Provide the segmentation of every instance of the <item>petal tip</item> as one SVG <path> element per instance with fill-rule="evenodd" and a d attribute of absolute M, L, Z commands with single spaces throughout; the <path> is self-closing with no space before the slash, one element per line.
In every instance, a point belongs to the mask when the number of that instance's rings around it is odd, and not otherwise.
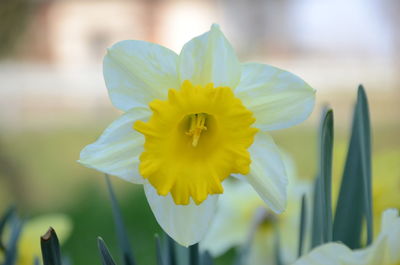
<path fill-rule="evenodd" d="M 283 202 L 283 203 L 277 206 L 271 207 L 271 208 L 274 212 L 278 214 L 282 214 L 286 209 L 286 205 L 287 203 L 285 199 Z"/>

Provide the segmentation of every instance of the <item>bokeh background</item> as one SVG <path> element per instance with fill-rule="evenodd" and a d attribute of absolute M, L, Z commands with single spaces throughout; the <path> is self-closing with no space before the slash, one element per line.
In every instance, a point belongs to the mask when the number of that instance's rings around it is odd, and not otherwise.
<path fill-rule="evenodd" d="M 25 217 L 51 213 L 67 213 L 74 223 L 74 231 L 64 246 L 64 251 L 75 264 L 100 264 L 95 238 L 100 234 L 114 252 L 116 244 L 110 207 L 102 174 L 86 168 L 76 162 L 83 147 L 96 140 L 104 128 L 120 114 L 110 103 L 103 80 L 101 63 L 107 47 L 120 40 L 137 39 L 158 43 L 179 52 L 184 43 L 193 37 L 207 31 L 212 23 L 218 23 L 236 50 L 241 61 L 255 61 L 270 64 L 296 73 L 317 90 L 317 105 L 310 119 L 298 126 L 273 133 L 278 144 L 293 157 L 300 177 L 310 179 L 315 175 L 318 121 L 322 106 L 327 104 L 334 109 L 335 124 L 334 177 L 338 178 L 342 172 L 357 87 L 361 82 L 365 87 L 369 98 L 373 132 L 373 180 L 381 186 L 391 185 L 391 192 L 400 194 L 400 15 L 400 2 L 395 0 L 376 1 L 370 0 L 297 0 L 215 0 L 111 0 L 1 0 L 0 5 L 0 213 L 13 203 Z M 121 204 L 135 252 L 141 264 L 155 264 L 153 234 L 160 231 L 140 188 L 112 177 Z M 383 202 L 384 206 L 400 207 L 390 202 Z M 218 260 L 220 264 L 230 257 Z"/>

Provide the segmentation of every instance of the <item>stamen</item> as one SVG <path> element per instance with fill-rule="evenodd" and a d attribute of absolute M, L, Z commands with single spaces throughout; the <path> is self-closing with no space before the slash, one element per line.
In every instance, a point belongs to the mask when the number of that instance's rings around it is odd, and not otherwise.
<path fill-rule="evenodd" d="M 190 122 L 190 126 L 189 130 L 185 134 L 193 137 L 192 144 L 193 147 L 197 147 L 201 134 L 203 130 L 207 130 L 207 128 L 205 125 L 207 115 L 204 113 L 199 113 L 197 114 L 192 114 L 189 116 Z"/>

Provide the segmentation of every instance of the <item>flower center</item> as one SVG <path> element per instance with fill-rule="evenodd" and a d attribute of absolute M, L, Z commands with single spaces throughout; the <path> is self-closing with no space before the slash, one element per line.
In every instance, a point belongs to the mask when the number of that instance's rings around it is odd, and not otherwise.
<path fill-rule="evenodd" d="M 203 113 L 198 113 L 196 114 L 191 114 L 189 115 L 190 125 L 189 129 L 186 133 L 186 135 L 191 136 L 193 137 L 192 146 L 196 147 L 199 141 L 201 134 L 203 130 L 207 130 L 207 127 L 205 126 L 207 114 Z"/>
<path fill-rule="evenodd" d="M 167 100 L 155 100 L 148 104 L 153 113 L 148 122 L 136 121 L 133 128 L 145 136 L 144 152 L 140 155 L 139 173 L 157 190 L 159 195 L 171 194 L 176 204 L 188 204 L 191 198 L 198 205 L 207 198 L 208 194 L 218 194 L 224 192 L 221 182 L 233 173 L 247 174 L 251 160 L 247 148 L 253 143 L 253 139 L 257 129 L 250 127 L 255 120 L 251 112 L 245 108 L 239 99 L 235 97 L 230 87 L 214 87 L 212 83 L 205 86 L 192 85 L 189 81 L 184 81 L 180 90 L 170 89 Z"/>

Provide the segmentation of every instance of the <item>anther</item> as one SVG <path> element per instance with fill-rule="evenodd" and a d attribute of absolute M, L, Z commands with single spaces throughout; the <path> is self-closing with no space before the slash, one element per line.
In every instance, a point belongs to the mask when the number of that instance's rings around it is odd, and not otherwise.
<path fill-rule="evenodd" d="M 207 130 L 207 127 L 205 126 L 206 118 L 206 114 L 204 113 L 199 113 L 197 114 L 191 114 L 189 118 L 190 118 L 190 126 L 189 130 L 185 134 L 193 137 L 192 144 L 193 147 L 197 147 L 201 134 L 203 130 Z"/>

